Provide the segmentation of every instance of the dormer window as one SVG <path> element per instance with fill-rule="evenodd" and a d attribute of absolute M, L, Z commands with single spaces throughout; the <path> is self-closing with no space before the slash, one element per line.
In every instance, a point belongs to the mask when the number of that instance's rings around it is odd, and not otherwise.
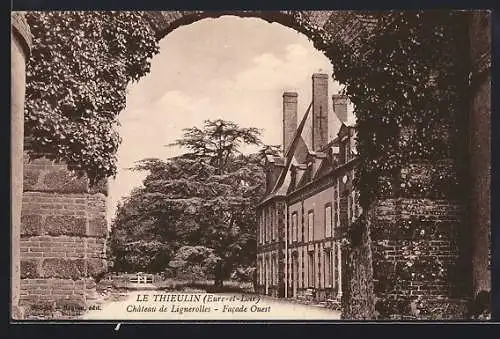
<path fill-rule="evenodd" d="M 308 181 L 312 180 L 313 163 L 314 162 L 310 161 L 307 164 L 307 169 L 306 171 L 307 175 L 307 179 Z"/>
<path fill-rule="evenodd" d="M 358 154 L 356 144 L 356 134 L 357 133 L 353 132 L 354 133 L 351 137 L 350 142 L 350 151 L 353 156 L 359 155 Z"/>
<path fill-rule="evenodd" d="M 340 163 L 343 164 L 347 162 L 348 147 L 348 143 L 345 141 L 344 140 L 341 144 L 340 159 Z"/>

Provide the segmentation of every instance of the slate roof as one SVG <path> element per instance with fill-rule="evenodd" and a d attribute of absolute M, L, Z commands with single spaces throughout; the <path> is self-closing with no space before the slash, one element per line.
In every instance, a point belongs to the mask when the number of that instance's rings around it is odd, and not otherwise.
<path fill-rule="evenodd" d="M 329 174 L 342 164 L 339 163 L 338 147 L 340 143 L 340 137 L 347 134 L 348 130 L 356 126 L 351 123 L 343 123 L 340 128 L 336 138 L 332 140 L 319 151 L 317 152 L 312 151 L 312 147 L 308 144 L 307 131 L 305 130 L 306 122 L 312 111 L 312 102 L 303 117 L 295 133 L 289 148 L 283 156 L 274 156 L 268 155 L 266 160 L 270 169 L 274 174 L 268 183 L 267 194 L 260 202 L 260 205 L 278 196 L 286 196 L 287 193 L 305 185 L 311 181 Z"/>

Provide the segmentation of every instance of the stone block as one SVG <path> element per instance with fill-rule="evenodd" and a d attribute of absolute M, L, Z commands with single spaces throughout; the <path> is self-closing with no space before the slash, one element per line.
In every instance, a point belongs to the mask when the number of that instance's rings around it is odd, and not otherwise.
<path fill-rule="evenodd" d="M 28 167 L 23 172 L 23 190 L 25 191 L 34 190 L 36 187 L 38 183 L 38 179 L 40 175 L 40 171 L 35 169 L 32 169 Z"/>
<path fill-rule="evenodd" d="M 106 260 L 102 259 L 91 258 L 93 259 L 87 259 L 87 272 L 88 276 L 93 277 L 95 277 L 107 271 L 107 264 Z"/>
<path fill-rule="evenodd" d="M 52 258 L 48 258 L 43 261 L 42 266 L 42 276 L 46 278 L 57 278 L 74 279 L 78 279 L 85 276 L 85 259 L 74 259 Z"/>
<path fill-rule="evenodd" d="M 55 304 L 54 301 L 45 299 L 39 296 L 33 295 L 29 296 L 22 296 L 19 302 L 20 306 L 24 306 L 26 311 L 26 316 L 33 315 L 51 315 L 55 308 Z"/>
<path fill-rule="evenodd" d="M 86 233 L 86 222 L 85 218 L 78 217 L 74 216 L 67 215 L 65 216 L 47 216 L 45 224 L 46 233 L 53 236 L 59 236 L 63 235 L 72 236 L 84 236 Z"/>
<path fill-rule="evenodd" d="M 24 259 L 26 260 L 21 260 L 20 270 L 21 274 L 21 279 L 26 279 L 37 278 L 40 276 L 39 271 L 40 261 L 37 259 Z"/>
<path fill-rule="evenodd" d="M 88 179 L 85 177 L 78 177 L 72 174 L 65 169 L 59 169 L 57 170 L 51 171 L 46 174 L 43 179 L 43 184 L 46 190 L 53 191 L 71 193 L 75 193 L 88 192 Z"/>
<path fill-rule="evenodd" d="M 21 236 L 28 236 L 39 235 L 43 234 L 43 219 L 41 215 L 31 215 L 27 214 L 29 215 L 22 215 L 21 218 Z"/>
<path fill-rule="evenodd" d="M 105 218 L 103 217 L 95 217 L 89 220 L 89 229 L 87 234 L 88 236 L 105 237 L 107 233 L 107 222 Z"/>

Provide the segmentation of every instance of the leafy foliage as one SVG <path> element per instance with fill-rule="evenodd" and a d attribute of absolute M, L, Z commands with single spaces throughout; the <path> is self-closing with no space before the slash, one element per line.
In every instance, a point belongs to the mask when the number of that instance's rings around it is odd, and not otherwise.
<path fill-rule="evenodd" d="M 129 199 L 119 206 L 111 237 L 111 249 L 115 257 L 116 269 L 122 270 L 123 262 L 133 260 L 135 265 L 159 271 L 174 268 L 180 273 L 191 272 L 194 276 L 211 273 L 219 282 L 228 277 L 235 268 L 253 266 L 255 257 L 256 245 L 255 237 L 256 227 L 255 206 L 264 193 L 265 178 L 262 159 L 258 154 L 247 155 L 239 154 L 240 143 L 259 144 L 258 130 L 242 128 L 231 122 L 217 120 L 206 121 L 204 129 L 192 128 L 186 130 L 185 137 L 174 144 L 186 146 L 190 152 L 180 156 L 163 161 L 158 159 L 144 159 L 137 164 L 134 170 L 146 170 L 150 173 L 144 180 L 144 187 L 134 191 Z M 133 257 L 134 250 L 127 252 L 125 244 L 135 239 L 159 240 L 165 244 L 165 261 L 159 266 L 144 266 L 142 261 Z M 163 252 L 163 247 L 157 254 L 149 257 L 155 258 Z"/>
<path fill-rule="evenodd" d="M 144 12 L 114 12 L 75 12 L 51 11 L 49 12 L 27 12 L 26 17 L 33 35 L 33 48 L 27 71 L 25 118 L 26 135 L 32 139 L 30 146 L 33 153 L 47 155 L 65 162 L 73 169 L 85 172 L 92 181 L 114 175 L 116 170 L 116 160 L 115 155 L 120 139 L 115 129 L 118 114 L 125 108 L 127 85 L 132 81 L 136 81 L 150 71 L 150 60 L 159 50 L 158 42 Z"/>
<path fill-rule="evenodd" d="M 184 146 L 192 153 L 188 153 L 197 157 L 205 157 L 210 160 L 210 164 L 216 168 L 218 174 L 222 174 L 226 171 L 230 160 L 237 153 L 242 143 L 255 145 L 260 144 L 259 136 L 261 131 L 255 128 L 242 128 L 232 122 L 219 119 L 213 121 L 209 120 L 205 121 L 203 130 L 196 127 L 185 129 L 183 139 L 179 139 L 170 145 Z"/>
<path fill-rule="evenodd" d="M 441 159 L 459 154 L 460 142 L 450 137 L 456 134 L 461 122 L 462 87 L 466 82 L 467 70 L 459 56 L 459 49 L 467 35 L 462 31 L 465 24 L 463 13 L 451 11 L 426 11 L 373 13 L 376 24 L 373 29 L 359 32 L 360 36 L 355 44 L 342 44 L 341 40 L 327 49 L 327 54 L 334 63 L 336 79 L 345 85 L 344 90 L 354 104 L 357 118 L 357 145 L 360 161 L 357 184 L 361 194 L 360 204 L 366 208 L 380 192 L 381 177 L 396 178 L 395 174 L 407 163 L 417 160 L 423 161 Z"/>
<path fill-rule="evenodd" d="M 183 246 L 177 250 L 173 259 L 169 263 L 169 267 L 175 269 L 175 276 L 180 279 L 200 280 L 205 278 L 211 274 L 214 271 L 217 264 L 221 259 L 221 258 L 214 254 L 212 249 L 202 246 Z"/>

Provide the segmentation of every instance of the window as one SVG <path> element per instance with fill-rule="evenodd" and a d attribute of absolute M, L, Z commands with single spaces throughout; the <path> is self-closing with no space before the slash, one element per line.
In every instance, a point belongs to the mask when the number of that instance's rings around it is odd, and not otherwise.
<path fill-rule="evenodd" d="M 259 241 L 262 245 L 263 241 L 263 235 L 264 221 L 263 212 L 261 212 L 260 222 L 259 231 Z"/>
<path fill-rule="evenodd" d="M 278 223 L 277 210 L 273 210 L 273 239 L 274 241 L 277 237 L 278 231 L 277 233 L 278 227 Z"/>
<path fill-rule="evenodd" d="M 336 219 L 337 211 L 337 185 L 335 185 L 333 189 L 334 189 L 333 196 L 333 221 L 332 219 L 333 225 L 334 230 L 337 226 L 337 217 Z M 333 234 L 332 235 L 333 237 Z"/>
<path fill-rule="evenodd" d="M 263 238 L 263 242 L 266 243 L 267 241 L 267 212 L 268 211 L 264 210 L 264 223 Z"/>
<path fill-rule="evenodd" d="M 276 210 L 275 213 L 275 231 L 276 233 L 275 238 L 277 239 L 279 236 L 279 210 Z"/>
<path fill-rule="evenodd" d="M 265 262 L 264 257 L 261 257 L 261 284 L 264 285 L 265 283 Z"/>
<path fill-rule="evenodd" d="M 318 283 L 314 285 L 317 286 L 319 288 L 323 287 L 322 284 L 322 278 L 321 274 L 322 270 L 321 265 L 321 252 L 318 252 L 317 265 L 317 267 Z"/>
<path fill-rule="evenodd" d="M 270 276 L 269 278 L 271 287 L 273 284 L 274 286 L 274 269 L 275 271 L 274 262 L 274 257 L 272 257 L 270 261 Z"/>
<path fill-rule="evenodd" d="M 353 191 L 351 192 L 352 200 L 352 220 L 354 221 L 358 215 L 357 210 L 356 193 L 357 192 Z"/>
<path fill-rule="evenodd" d="M 305 263 L 306 257 L 305 252 L 304 252 L 301 258 L 301 269 L 302 267 L 301 274 L 300 287 L 302 288 L 306 287 L 305 278 Z"/>
<path fill-rule="evenodd" d="M 329 204 L 325 206 L 325 237 L 327 237 L 327 238 L 332 236 L 332 211 L 331 204 L 330 206 Z"/>
<path fill-rule="evenodd" d="M 295 236 L 294 234 L 296 241 L 300 241 L 299 234 L 298 217 L 297 211 L 295 214 Z"/>
<path fill-rule="evenodd" d="M 261 215 L 259 215 L 259 219 L 258 224 L 257 232 L 256 236 L 258 244 L 260 244 L 260 237 L 261 239 L 260 235 L 262 222 L 261 221 Z"/>
<path fill-rule="evenodd" d="M 266 239 L 267 237 L 267 242 L 271 242 L 272 223 L 272 216 L 269 209 L 267 209 L 267 234 Z"/>
<path fill-rule="evenodd" d="M 313 211 L 309 211 L 308 216 L 308 241 L 313 241 L 314 239 L 314 213 Z"/>
<path fill-rule="evenodd" d="M 305 225 L 303 213 L 302 212 L 301 225 L 301 238 L 302 242 L 305 242 L 306 241 L 305 234 Z"/>
<path fill-rule="evenodd" d="M 347 162 L 348 154 L 347 155 L 349 147 L 348 145 L 347 138 L 348 137 L 345 137 L 341 139 L 341 142 L 339 147 L 340 149 L 340 163 L 343 164 Z"/>
<path fill-rule="evenodd" d="M 335 195 L 336 202 L 335 209 L 336 207 L 336 212 L 335 221 L 336 227 L 340 227 L 341 226 L 340 223 L 340 178 L 337 182 L 336 189 L 336 197 Z"/>
<path fill-rule="evenodd" d="M 325 288 L 331 288 L 332 286 L 333 279 L 332 274 L 332 265 L 331 258 L 332 252 L 330 251 L 325 251 L 324 254 L 324 268 L 325 284 Z"/>
<path fill-rule="evenodd" d="M 266 262 L 266 285 L 269 285 L 271 275 L 270 274 L 271 272 L 270 261 L 269 257 L 267 257 Z"/>
<path fill-rule="evenodd" d="M 297 217 L 297 212 L 294 212 L 292 215 L 292 231 L 293 241 L 297 241 L 298 230 Z"/>
<path fill-rule="evenodd" d="M 309 287 L 314 287 L 314 276 L 315 278 L 314 269 L 315 266 L 314 261 L 314 252 L 310 252 L 309 254 L 308 273 L 308 281 Z"/>
<path fill-rule="evenodd" d="M 273 241 L 275 238 L 275 221 L 274 214 L 272 210 L 270 210 L 270 219 L 271 235 L 270 237 Z"/>
<path fill-rule="evenodd" d="M 337 209 L 336 198 L 334 197 L 333 209 L 332 222 L 332 237 L 335 237 L 335 228 L 338 227 L 337 214 Z"/>
<path fill-rule="evenodd" d="M 347 220 L 348 224 L 350 224 L 352 219 L 352 208 L 351 195 L 348 194 L 348 192 L 345 192 L 347 196 Z"/>
<path fill-rule="evenodd" d="M 260 280 L 261 268 L 260 258 L 258 256 L 257 259 L 257 283 L 260 284 Z"/>
<path fill-rule="evenodd" d="M 265 213 L 264 212 L 262 220 L 261 237 L 261 243 L 264 243 L 265 241 L 265 230 L 266 224 L 265 226 L 266 221 L 265 217 Z"/>
<path fill-rule="evenodd" d="M 351 154 L 354 156 L 358 155 L 357 154 L 356 139 L 356 135 L 354 134 L 351 139 Z"/>
<path fill-rule="evenodd" d="M 269 211 L 270 210 L 266 209 L 266 228 L 265 241 L 266 243 L 270 241 L 270 220 Z"/>
<path fill-rule="evenodd" d="M 274 264 L 275 268 L 274 273 L 274 284 L 277 285 L 278 283 L 278 263 L 277 256 L 275 256 L 274 259 Z"/>
<path fill-rule="evenodd" d="M 297 254 L 297 263 L 296 261 L 297 267 L 297 276 L 296 274 L 297 280 L 297 287 L 300 288 L 302 287 L 302 277 L 301 272 L 303 268 L 303 264 L 302 259 L 301 252 L 299 249 L 299 251 Z"/>
<path fill-rule="evenodd" d="M 307 167 L 305 175 L 306 175 L 307 181 L 311 181 L 312 179 L 313 166 L 313 162 L 311 161 L 307 163 Z"/>

